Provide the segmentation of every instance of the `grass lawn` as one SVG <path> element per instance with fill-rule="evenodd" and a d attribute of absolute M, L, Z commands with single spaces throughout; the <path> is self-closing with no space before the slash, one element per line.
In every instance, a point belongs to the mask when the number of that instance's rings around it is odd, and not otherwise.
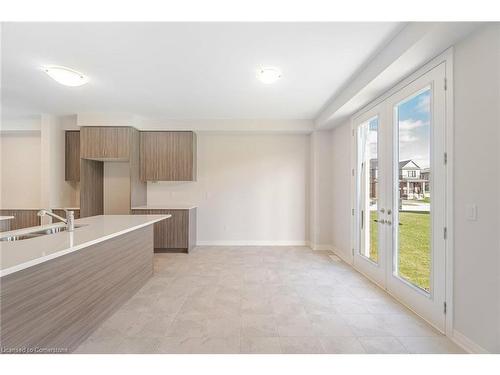
<path fill-rule="evenodd" d="M 404 278 L 423 289 L 429 290 L 430 276 L 430 214 L 425 212 L 400 212 L 399 239 L 400 244 L 399 261 L 399 274 Z M 375 261 L 378 261 L 377 227 L 375 220 L 377 214 L 374 210 L 371 214 L 370 228 L 371 238 L 371 247 L 370 258 Z"/>

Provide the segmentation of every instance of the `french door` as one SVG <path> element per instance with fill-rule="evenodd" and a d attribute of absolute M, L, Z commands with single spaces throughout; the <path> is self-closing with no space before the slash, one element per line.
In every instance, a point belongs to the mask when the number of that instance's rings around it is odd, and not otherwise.
<path fill-rule="evenodd" d="M 443 63 L 424 74 L 370 110 L 355 119 L 354 124 L 355 146 L 355 164 L 354 266 L 441 331 L 445 330 L 445 275 L 446 261 L 445 254 L 446 184 L 445 147 L 446 111 L 445 92 L 445 67 Z"/>

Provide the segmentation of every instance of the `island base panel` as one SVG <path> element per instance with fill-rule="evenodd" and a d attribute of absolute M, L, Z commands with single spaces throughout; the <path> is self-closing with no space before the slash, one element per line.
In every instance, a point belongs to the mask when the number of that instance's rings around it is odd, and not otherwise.
<path fill-rule="evenodd" d="M 23 347 L 40 351 L 62 349 L 61 352 L 71 352 L 83 341 L 108 317 L 141 288 L 153 274 L 153 225 L 144 227 L 66 255 L 3 277 L 0 295 L 1 315 L 0 319 L 1 337 L 0 345 L 3 352 L 14 351 Z"/>

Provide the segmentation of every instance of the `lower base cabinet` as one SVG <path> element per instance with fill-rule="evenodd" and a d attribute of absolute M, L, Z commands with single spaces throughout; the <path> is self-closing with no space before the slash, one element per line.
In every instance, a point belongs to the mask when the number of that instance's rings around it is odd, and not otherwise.
<path fill-rule="evenodd" d="M 172 215 L 172 217 L 154 224 L 154 244 L 155 252 L 188 252 L 196 246 L 196 208 L 188 209 L 132 209 L 132 214 L 143 215 L 153 214 L 158 215 Z"/>
<path fill-rule="evenodd" d="M 14 218 L 10 220 L 9 225 L 9 229 L 2 230 L 0 231 L 16 230 L 30 227 L 39 226 L 41 222 L 40 218 L 37 214 L 39 210 L 37 209 L 0 209 L 0 216 L 13 216 Z"/>

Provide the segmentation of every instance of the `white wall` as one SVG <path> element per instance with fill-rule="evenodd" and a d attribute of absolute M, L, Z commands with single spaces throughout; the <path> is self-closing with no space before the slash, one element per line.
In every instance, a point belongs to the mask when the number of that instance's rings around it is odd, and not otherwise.
<path fill-rule="evenodd" d="M 24 119 L 3 121 L 0 136 L 1 146 L 1 197 L 0 208 L 42 208 L 79 207 L 78 184 L 65 182 L 65 137 L 63 123 L 60 118 L 51 115 L 43 114 L 34 117 L 28 121 Z"/>
<path fill-rule="evenodd" d="M 128 162 L 104 162 L 104 209 L 104 215 L 123 214 L 130 214 L 130 166 Z"/>
<path fill-rule="evenodd" d="M 76 188 L 75 183 L 65 181 L 65 133 L 61 119 L 53 115 L 43 114 L 41 117 L 41 151 L 40 155 L 41 163 L 41 206 L 50 208 L 65 207 L 78 207 L 80 203 L 76 201 Z"/>
<path fill-rule="evenodd" d="M 315 131 L 310 137 L 311 168 L 310 221 L 310 237 L 311 247 L 316 250 L 331 250 L 333 241 L 332 233 L 333 208 L 333 169 L 331 165 L 332 153 L 331 141 L 332 131 Z"/>
<path fill-rule="evenodd" d="M 500 27 L 498 23 L 482 29 L 455 46 L 454 76 L 455 122 L 455 191 L 455 229 L 454 280 L 455 294 L 455 329 L 482 347 L 492 352 L 500 352 L 500 242 L 499 238 L 500 220 L 500 200 L 498 196 L 500 189 L 500 132 Z M 476 204 L 478 209 L 478 221 L 468 221 L 466 217 L 467 205 Z"/>
<path fill-rule="evenodd" d="M 500 200 L 497 195 L 500 189 L 500 27 L 498 23 L 484 27 L 455 46 L 454 67 L 454 129 L 454 226 L 454 328 L 473 350 L 483 350 L 500 353 Z M 334 171 L 333 184 L 334 197 L 333 202 L 333 245 L 344 259 L 351 259 L 350 242 L 351 234 L 350 191 L 350 125 L 346 123 L 334 129 L 332 141 L 333 160 L 332 167 Z M 469 221 L 466 217 L 467 206 L 476 203 L 478 210 L 478 221 Z"/>
<path fill-rule="evenodd" d="M 332 237 L 334 250 L 345 260 L 352 260 L 351 243 L 351 168 L 350 162 L 351 152 L 351 134 L 350 121 L 333 129 L 331 141 L 332 152 L 331 167 L 333 171 L 333 181 L 332 185 L 333 197 Z"/>
<path fill-rule="evenodd" d="M 303 244 L 308 241 L 309 219 L 309 135 L 275 134 L 198 133 L 198 178 L 197 182 L 179 183 L 148 183 L 148 205 L 158 205 L 174 202 L 198 204 L 197 239 L 199 244 Z"/>
<path fill-rule="evenodd" d="M 41 203 L 41 139 L 39 131 L 17 132 L 5 132 L 0 135 L 0 177 L 1 181 L 0 204 L 0 208 L 39 208 Z"/>

